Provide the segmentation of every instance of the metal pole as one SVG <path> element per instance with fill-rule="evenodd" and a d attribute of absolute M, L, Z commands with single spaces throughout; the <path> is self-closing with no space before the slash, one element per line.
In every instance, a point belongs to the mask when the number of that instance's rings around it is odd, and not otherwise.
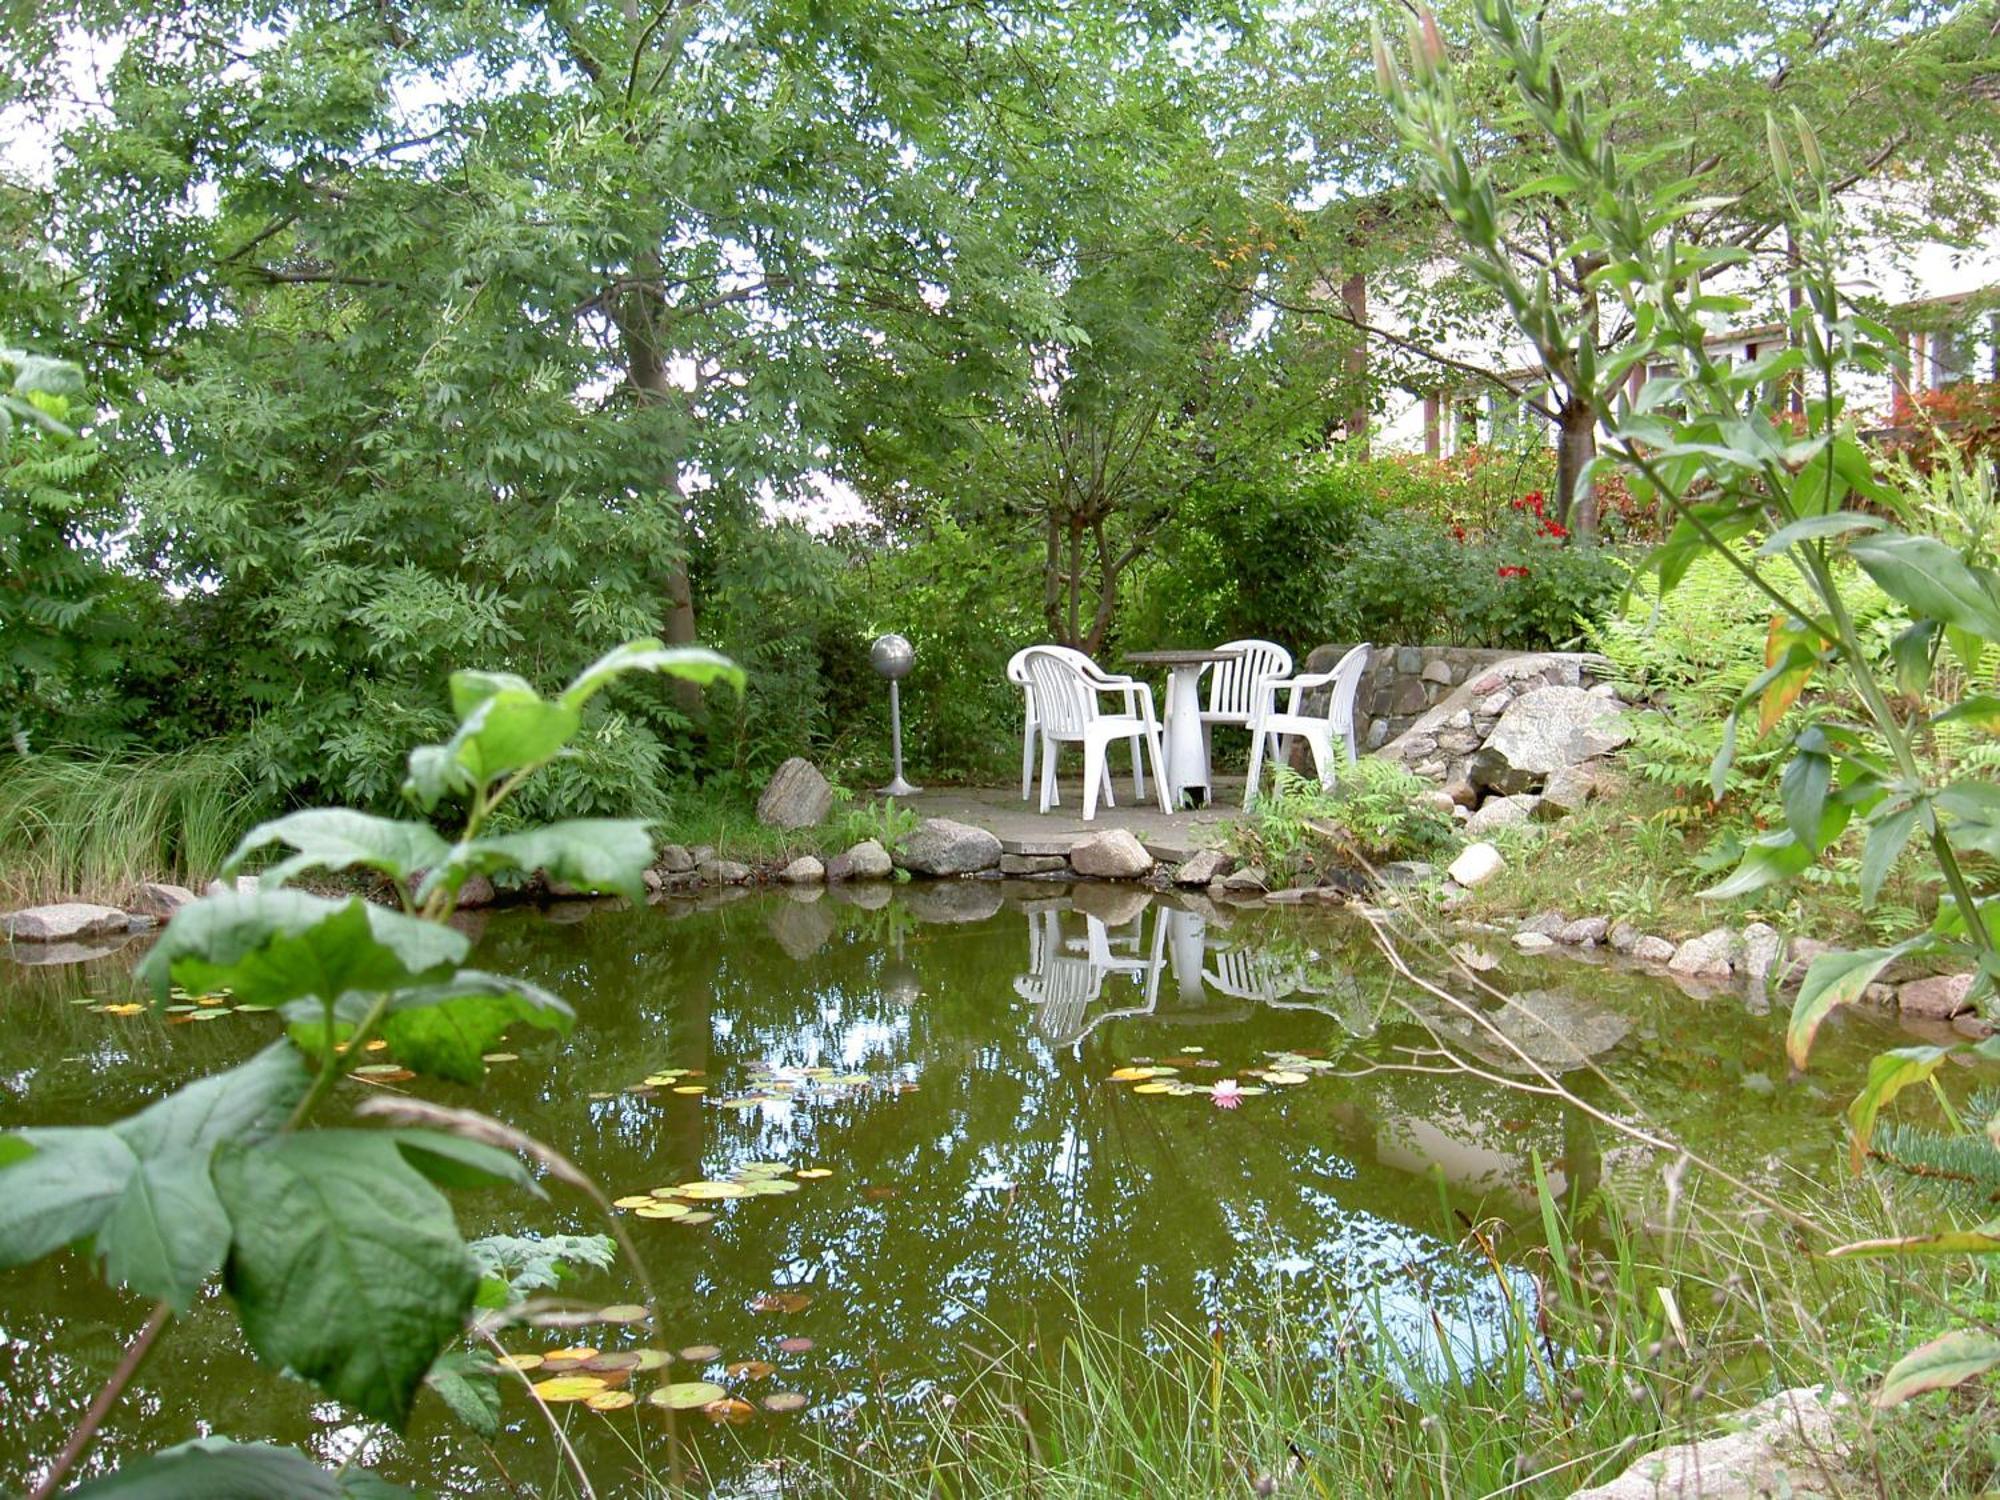
<path fill-rule="evenodd" d="M 882 794 L 890 797 L 915 795 L 922 789 L 911 785 L 904 779 L 903 770 L 902 737 L 900 706 L 899 681 L 892 679 L 890 683 L 891 709 L 893 778 L 889 784 L 879 789 Z"/>

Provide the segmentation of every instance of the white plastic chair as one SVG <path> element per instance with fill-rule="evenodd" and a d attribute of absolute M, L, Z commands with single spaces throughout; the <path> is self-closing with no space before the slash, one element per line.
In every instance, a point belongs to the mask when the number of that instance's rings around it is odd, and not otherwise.
<path fill-rule="evenodd" d="M 1246 639 L 1225 643 L 1216 650 L 1239 653 L 1208 668 L 1208 704 L 1200 716 L 1205 752 L 1212 763 L 1212 727 L 1217 724 L 1251 729 L 1264 697 L 1259 690 L 1266 679 L 1286 677 L 1293 669 L 1293 657 L 1281 646 L 1264 640 Z"/>
<path fill-rule="evenodd" d="M 1258 793 L 1266 741 L 1274 739 L 1273 760 L 1280 765 L 1285 761 L 1289 736 L 1297 735 L 1307 741 L 1322 788 L 1334 785 L 1333 742 L 1339 736 L 1349 765 L 1357 759 L 1353 703 L 1372 648 L 1364 642 L 1347 652 L 1330 672 L 1265 680 L 1262 708 L 1252 726 L 1252 740 L 1244 807 L 1251 808 Z M 1302 713 L 1304 694 L 1323 687 L 1330 689 L 1323 714 Z M 1281 689 L 1289 693 L 1285 710 L 1277 711 L 1275 699 Z"/>
<path fill-rule="evenodd" d="M 1022 774 L 1022 799 L 1027 801 L 1032 794 L 1039 727 L 1034 691 L 1024 665 L 1029 650 L 1042 650 L 1067 658 L 1085 675 L 1107 688 L 1122 691 L 1126 699 L 1126 713 L 1138 716 L 1142 710 L 1133 699 L 1145 686 L 1132 677 L 1105 672 L 1085 653 L 1053 644 L 1023 649 L 1012 657 L 1005 672 L 1009 681 L 1022 688 L 1024 695 L 1024 720 Z M 1142 735 L 1130 736 L 1135 796 L 1144 799 L 1146 792 L 1141 746 Z M 1106 806 L 1115 806 L 1108 765 L 1102 782 Z M 1144 708 L 1150 714 L 1150 690 Z"/>
<path fill-rule="evenodd" d="M 1047 813 L 1056 802 L 1057 754 L 1062 743 L 1081 743 L 1084 754 L 1084 821 L 1094 820 L 1100 787 L 1106 782 L 1107 747 L 1113 740 L 1141 738 L 1152 759 L 1156 793 L 1163 812 L 1168 811 L 1160 734 L 1150 688 L 1142 683 L 1108 682 L 1084 672 L 1063 650 L 1037 647 L 1022 653 L 1022 664 L 1037 717 L 1042 756 L 1040 812 Z M 1128 711 L 1122 714 L 1103 714 L 1097 700 L 1103 692 L 1122 695 Z"/>

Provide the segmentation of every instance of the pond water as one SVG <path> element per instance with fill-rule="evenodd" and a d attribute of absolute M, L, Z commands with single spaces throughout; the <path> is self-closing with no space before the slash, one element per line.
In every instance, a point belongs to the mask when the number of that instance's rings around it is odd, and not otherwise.
<path fill-rule="evenodd" d="M 1458 1074 L 1403 1070 L 1430 1041 L 1397 1001 L 1423 998 L 1389 971 L 1364 924 L 1339 912 L 1232 908 L 1120 888 L 969 882 L 923 888 L 717 896 L 634 911 L 571 906 L 480 921 L 478 966 L 529 976 L 571 999 L 579 1018 L 572 1038 L 519 1034 L 479 1089 L 417 1084 L 425 1096 L 486 1110 L 553 1144 L 617 1196 L 729 1177 L 754 1161 L 814 1171 L 795 1191 L 703 1202 L 704 1224 L 624 1215 L 655 1281 L 663 1327 L 507 1333 L 510 1349 L 713 1346 L 720 1353 L 633 1380 L 717 1378 L 755 1400 L 777 1388 L 806 1397 L 808 1412 L 700 1438 L 712 1474 L 743 1479 L 772 1442 L 871 1402 L 909 1400 L 963 1369 L 964 1352 L 1059 1328 L 1076 1313 L 1130 1330 L 1167 1317 L 1198 1328 L 1253 1316 L 1282 1293 L 1338 1316 L 1365 1302 L 1420 1362 L 1444 1339 L 1468 1342 L 1494 1314 L 1495 1277 L 1459 1253 L 1454 1219 L 1529 1215 L 1535 1154 L 1569 1196 L 1612 1174 L 1659 1167 L 1577 1110 Z M 1611 1082 L 1572 1072 L 1579 1093 L 1617 1112 L 1635 1105 L 1697 1148 L 1760 1178 L 1833 1160 L 1839 1085 L 1882 1034 L 1861 1020 L 1831 1028 L 1811 1078 L 1787 1081 L 1779 1021 L 1607 967 L 1509 959 L 1504 984 L 1536 996 L 1555 1032 L 1598 1048 Z M 132 948 L 88 963 L 34 969 L 0 961 L 0 1127 L 104 1121 L 249 1054 L 276 1034 L 274 1017 L 236 1012 L 207 1021 L 97 1010 L 131 993 Z M 492 1492 L 486 1459 L 427 1397 L 405 1441 L 393 1441 L 252 1363 L 218 1297 L 178 1323 L 97 1447 L 100 1462 L 208 1432 L 292 1442 L 334 1460 L 362 1445 L 388 1476 L 463 1495 Z M 14 1490 L 54 1451 L 146 1311 L 68 1254 L 0 1277 L 0 1486 Z M 603 1228 L 576 1193 L 557 1186 L 547 1202 L 500 1191 L 454 1195 L 466 1234 L 588 1232 Z M 532 1488 L 556 1457 L 529 1403 L 510 1393 L 497 1453 Z M 662 1419 L 645 1404 L 603 1416 L 574 1407 L 570 1429 L 604 1476 L 619 1471 L 629 1426 Z M 564 1284 L 566 1296 L 632 1301 L 629 1278 L 591 1270 Z M 1207 1089 L 1224 1077 L 1267 1090 L 1222 1109 Z M 778 1367 L 754 1385 L 724 1375 L 740 1359 Z M 1115 1070 L 1151 1065 L 1177 1072 L 1119 1082 Z M 1257 1080 L 1280 1053 L 1289 1084 Z"/>

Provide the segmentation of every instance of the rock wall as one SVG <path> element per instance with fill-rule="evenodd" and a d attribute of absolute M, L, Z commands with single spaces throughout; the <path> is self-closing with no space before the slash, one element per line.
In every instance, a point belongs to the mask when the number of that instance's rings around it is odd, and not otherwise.
<path fill-rule="evenodd" d="M 1543 683 L 1588 687 L 1596 684 L 1605 665 L 1601 657 L 1580 653 L 1524 653 L 1512 650 L 1445 646 L 1386 646 L 1375 646 L 1357 693 L 1356 718 L 1360 749 L 1374 751 L 1405 734 L 1423 717 L 1459 689 L 1486 676 L 1501 664 L 1534 661 L 1537 674 L 1554 668 L 1554 676 L 1543 676 Z M 1309 653 L 1303 671 L 1328 672 L 1350 647 L 1346 645 L 1323 645 Z"/>

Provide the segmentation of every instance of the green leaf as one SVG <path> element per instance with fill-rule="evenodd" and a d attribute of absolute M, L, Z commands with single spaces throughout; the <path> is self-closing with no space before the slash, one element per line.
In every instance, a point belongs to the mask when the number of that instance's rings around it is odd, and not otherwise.
<path fill-rule="evenodd" d="M 1812 961 L 1803 980 L 1788 1027 L 1787 1050 L 1794 1067 L 1804 1070 L 1818 1026 L 1835 1008 L 1855 1002 L 1879 973 L 1898 958 L 1929 944 L 1926 937 L 1918 937 L 1890 947 L 1825 953 Z"/>
<path fill-rule="evenodd" d="M 1885 592 L 1908 606 L 1918 618 L 1955 626 L 1987 640 L 2000 640 L 2000 601 L 1986 572 L 1969 567 L 1956 550 L 1933 538 L 1890 532 L 1866 536 L 1850 544 L 1849 553 Z"/>
<path fill-rule="evenodd" d="M 234 1068 L 196 1080 L 110 1128 L 128 1142 L 142 1158 L 177 1150 L 195 1151 L 205 1159 L 223 1141 L 243 1143 L 267 1138 L 283 1124 L 310 1086 L 310 1074 L 292 1047 L 277 1041 Z"/>
<path fill-rule="evenodd" d="M 444 1132 L 412 1128 L 384 1131 L 394 1139 L 406 1159 L 429 1180 L 446 1188 L 523 1187 L 538 1197 L 547 1197 L 544 1190 L 515 1154 L 495 1147 Z"/>
<path fill-rule="evenodd" d="M 1937 807 L 1951 815 L 1950 838 L 1954 846 L 1978 850 L 1989 855 L 2000 857 L 2000 788 L 1982 781 L 1960 780 L 1940 789 L 1933 798 Z"/>
<path fill-rule="evenodd" d="M 329 1002 L 350 991 L 373 992 L 394 989 L 434 975 L 463 959 L 470 941 L 457 931 L 353 898 L 342 903 L 290 890 L 262 890 L 252 894 L 226 893 L 208 897 L 180 910 L 135 972 L 163 1001 L 174 983 L 202 991 L 230 987 L 238 1001 L 276 1006 L 309 994 Z"/>
<path fill-rule="evenodd" d="M 546 990 L 512 977 L 464 969 L 446 981 L 396 994 L 380 1029 L 394 1056 L 409 1068 L 464 1083 L 477 1083 L 484 1075 L 483 1055 L 512 1026 L 519 1023 L 567 1035 L 575 1016 L 567 1004 Z"/>
<path fill-rule="evenodd" d="M 282 1136 L 249 1148 L 226 1147 L 216 1155 L 213 1177 L 235 1231 L 225 1276 L 251 1347 L 266 1364 L 295 1371 L 362 1413 L 402 1429 L 419 1386 L 441 1350 L 459 1333 L 472 1304 L 478 1279 L 444 1197 L 409 1164 L 393 1134 L 358 1130 L 318 1130 Z"/>
<path fill-rule="evenodd" d="M 1928 1080 L 1951 1053 L 1950 1047 L 1915 1046 L 1890 1050 L 1871 1059 L 1863 1089 L 1850 1104 L 1847 1114 L 1853 1129 L 1850 1164 L 1857 1175 L 1864 1165 L 1875 1122 L 1881 1109 L 1909 1086 Z"/>
<path fill-rule="evenodd" d="M 1982 1330 L 1966 1329 L 1948 1333 L 1909 1352 L 1888 1371 L 1874 1404 L 1886 1408 L 1932 1390 L 1954 1388 L 2000 1364 L 2000 1338 Z"/>
<path fill-rule="evenodd" d="M 1931 722 L 1935 724 L 1960 721 L 1967 721 L 1986 733 L 2000 734 L 2000 698 L 1989 694 L 1975 694 L 1965 698 L 1950 708 L 1936 715 Z"/>
<path fill-rule="evenodd" d="M 1860 896 L 1864 908 L 1873 908 L 1886 877 L 1909 839 L 1919 810 L 1915 803 L 1882 814 L 1869 823 L 1860 869 Z"/>
<path fill-rule="evenodd" d="M 1744 895 L 1774 883 L 1793 878 L 1811 865 L 1815 857 L 1814 847 L 1798 839 L 1789 828 L 1762 835 L 1747 845 L 1737 870 L 1724 881 L 1697 894 L 1704 900 L 1725 900 Z M 1818 821 L 1816 847 L 1823 849 L 1839 837 L 1854 813 L 1850 803 L 1837 798 L 1824 804 Z"/>
<path fill-rule="evenodd" d="M 96 1236 L 106 1278 L 185 1311 L 223 1262 L 230 1240 L 231 1226 L 212 1183 L 207 1156 L 184 1150 L 139 1163 Z"/>
<path fill-rule="evenodd" d="M 1758 549 L 1758 556 L 1777 556 L 1802 543 L 1863 531 L 1880 530 L 1887 524 L 1879 518 L 1865 513 L 1840 511 L 1829 514 L 1811 516 L 1791 522 L 1772 534 Z"/>
<path fill-rule="evenodd" d="M 88 1481 L 65 1494 L 75 1500 L 276 1500 L 341 1500 L 346 1492 L 333 1474 L 295 1450 L 262 1443 L 237 1443 L 222 1437 L 208 1437 L 181 1444 L 127 1463 L 113 1473 Z"/>
<path fill-rule="evenodd" d="M 551 880 L 579 890 L 616 892 L 641 905 L 646 900 L 642 874 L 654 855 L 649 823 L 633 820 L 581 819 L 559 822 L 513 834 L 475 839 L 457 845 L 425 886 L 426 895 L 435 884 L 448 881 L 455 886 L 471 873 L 491 874 L 499 871 L 542 872 Z"/>
<path fill-rule="evenodd" d="M 1826 754 L 1801 747 L 1788 765 L 1781 779 L 1780 794 L 1787 825 L 1794 837 L 1816 855 L 1820 850 L 1817 838 L 1831 781 L 1832 759 Z"/>
<path fill-rule="evenodd" d="M 458 1420 L 480 1436 L 490 1438 L 498 1432 L 501 1407 L 501 1398 L 496 1378 L 498 1367 L 481 1352 L 454 1350 L 441 1354 L 427 1375 L 425 1383 L 435 1392 Z"/>
<path fill-rule="evenodd" d="M 1928 686 L 1934 670 L 1933 646 L 1940 628 L 1935 620 L 1919 620 L 1895 635 L 1891 643 L 1890 654 L 1897 682 L 1903 691 L 1913 696 L 1920 696 Z"/>
<path fill-rule="evenodd" d="M 264 881 L 277 886 L 304 870 L 340 871 L 358 867 L 374 869 L 399 881 L 437 864 L 447 853 L 450 845 L 426 824 L 388 819 L 341 808 L 308 809 L 260 824 L 246 834 L 224 865 L 224 875 L 235 873 L 249 853 L 273 843 L 283 843 L 298 852 L 264 873 Z"/>
<path fill-rule="evenodd" d="M 491 697 L 504 692 L 532 695 L 536 692 L 531 683 L 521 676 L 511 673 L 464 669 L 452 673 L 449 684 L 450 698 L 454 714 L 462 723 Z"/>
<path fill-rule="evenodd" d="M 633 672 L 660 673 L 706 686 L 724 680 L 741 692 L 745 681 L 745 673 L 726 657 L 702 647 L 668 647 L 651 638 L 632 641 L 613 649 L 578 675 L 561 696 L 562 703 L 579 710 L 597 691 L 619 676 Z"/>
<path fill-rule="evenodd" d="M 140 1162 L 132 1147 L 113 1130 L 97 1127 L 28 1128 L 10 1136 L 12 1154 L 25 1144 L 33 1153 L 0 1169 L 0 1269 L 28 1263 L 98 1231 L 124 1194 Z"/>
<path fill-rule="evenodd" d="M 448 745 L 455 759 L 477 783 L 487 783 L 516 770 L 546 762 L 562 751 L 581 723 L 576 708 L 550 702 L 524 687 L 494 691 L 467 717 Z"/>

